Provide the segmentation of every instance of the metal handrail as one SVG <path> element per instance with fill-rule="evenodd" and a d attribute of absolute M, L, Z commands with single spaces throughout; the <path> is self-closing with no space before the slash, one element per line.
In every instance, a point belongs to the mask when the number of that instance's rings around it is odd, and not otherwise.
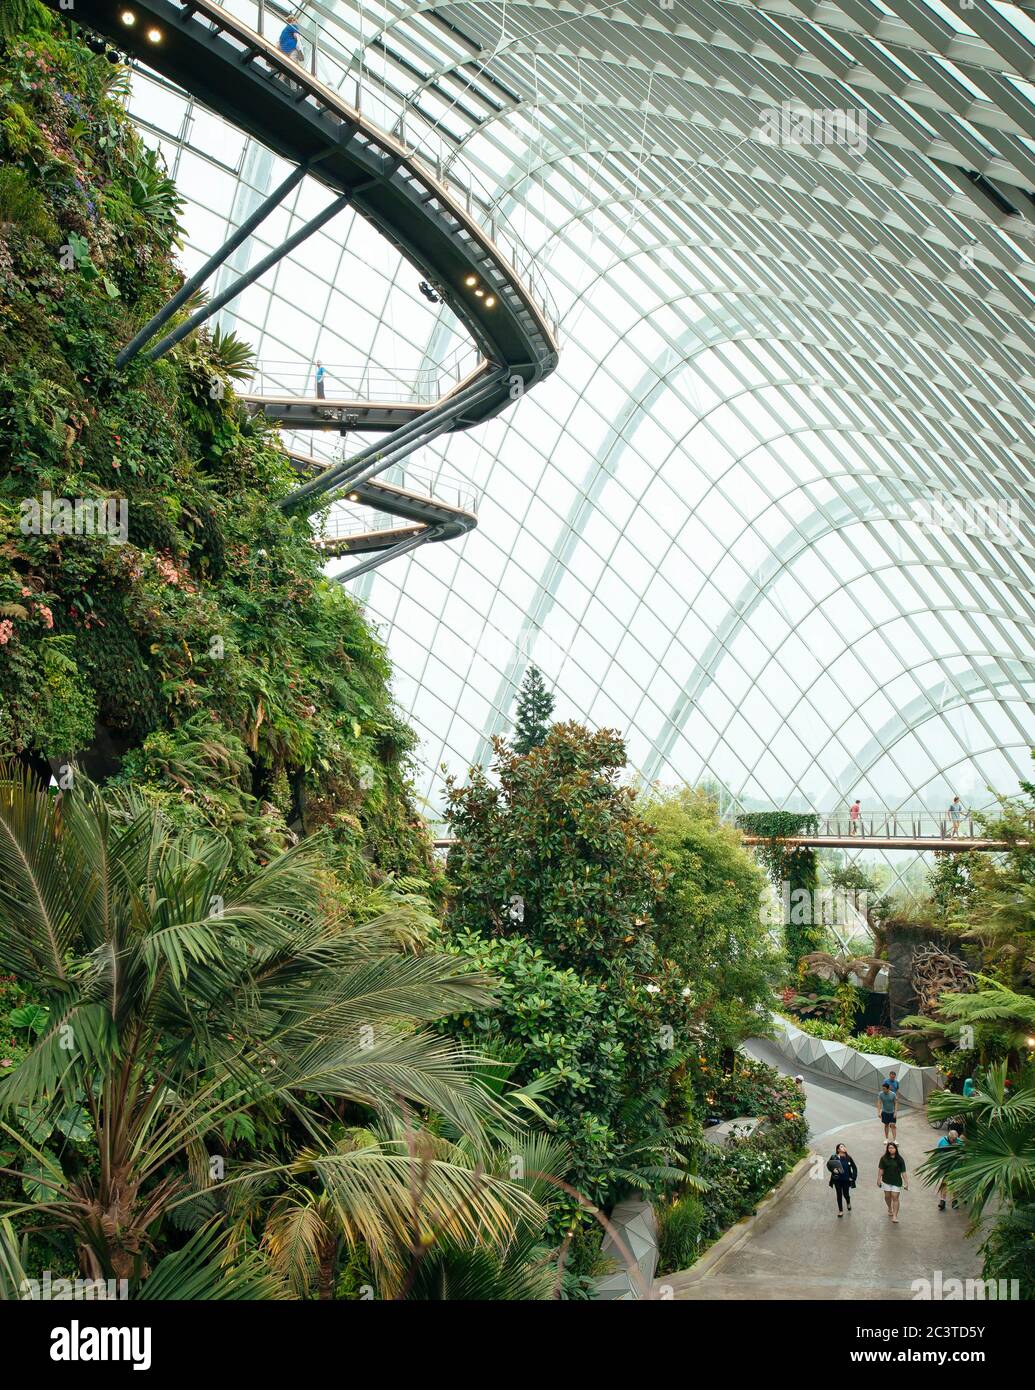
<path fill-rule="evenodd" d="M 513 268 L 544 314 L 555 336 L 560 322 L 557 308 L 533 258 L 497 203 L 498 193 L 487 186 L 479 173 L 430 126 L 426 118 L 384 82 L 379 83 L 369 69 L 355 67 L 355 54 L 344 54 L 341 37 L 311 16 L 304 16 L 297 25 L 302 40 L 304 68 L 326 86 L 343 94 L 350 92 L 349 104 L 392 135 L 410 154 L 425 163 L 430 174 L 451 193 L 459 195 L 469 216 L 476 218 L 485 233 Z M 222 0 L 223 8 L 275 44 L 288 19 L 296 10 L 271 0 Z M 424 126 L 423 143 L 414 139 L 413 124 Z M 305 9 L 303 0 L 297 10 Z"/>
<path fill-rule="evenodd" d="M 477 347 L 462 343 L 462 351 L 452 353 L 443 363 L 428 367 L 399 369 L 372 369 L 369 364 L 346 364 L 322 362 L 325 371 L 324 390 L 326 398 L 420 405 L 433 404 L 451 391 L 475 369 L 481 360 Z M 306 399 L 317 398 L 316 361 L 264 359 L 256 363 L 244 394 L 269 396 L 288 395 Z"/>

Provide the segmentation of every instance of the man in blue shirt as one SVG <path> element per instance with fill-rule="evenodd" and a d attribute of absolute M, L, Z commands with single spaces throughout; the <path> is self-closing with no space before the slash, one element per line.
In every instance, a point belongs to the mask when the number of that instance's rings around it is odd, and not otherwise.
<path fill-rule="evenodd" d="M 297 13 L 290 16 L 281 32 L 278 43 L 280 50 L 294 61 L 300 64 L 304 61 L 304 52 L 300 40 L 300 29 L 295 21 L 300 17 Z"/>
<path fill-rule="evenodd" d="M 899 1089 L 899 1083 L 897 1079 L 895 1070 L 891 1070 L 883 1084 L 887 1084 L 893 1092 L 897 1093 Z"/>
<path fill-rule="evenodd" d="M 942 1137 L 938 1143 L 938 1148 L 946 1148 L 953 1147 L 962 1142 L 961 1137 L 955 1128 L 950 1128 L 946 1136 Z M 947 1182 L 943 1180 L 938 1189 L 938 1210 L 942 1212 L 946 1211 L 946 1200 L 948 1193 Z M 953 1198 L 951 1204 L 953 1210 L 958 1208 L 958 1200 Z"/>
<path fill-rule="evenodd" d="M 315 378 L 317 398 L 321 399 L 325 399 L 325 384 L 326 370 L 317 358 Z"/>

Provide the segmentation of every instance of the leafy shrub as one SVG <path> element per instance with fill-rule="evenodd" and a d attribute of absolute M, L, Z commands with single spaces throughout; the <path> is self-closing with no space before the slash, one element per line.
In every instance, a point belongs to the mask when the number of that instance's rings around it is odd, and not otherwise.
<path fill-rule="evenodd" d="M 699 1253 L 702 1229 L 705 1222 L 705 1208 L 702 1198 L 695 1194 L 690 1194 L 670 1203 L 662 1203 L 657 1206 L 659 1261 L 658 1273 L 663 1274 L 685 1269 L 694 1263 Z"/>
<path fill-rule="evenodd" d="M 905 1039 L 884 1034 L 854 1034 L 842 1025 L 791 1016 L 790 1021 L 803 1032 L 820 1039 L 839 1042 L 865 1054 L 885 1056 L 908 1062 L 912 1059 Z"/>
<path fill-rule="evenodd" d="M 761 1199 L 771 1191 L 806 1151 L 807 1126 L 803 1116 L 796 1115 L 791 1119 L 766 1121 L 747 1137 L 734 1136 L 723 1145 L 708 1145 L 701 1157 L 699 1175 L 709 1184 L 702 1197 L 705 1214 L 703 1233 L 708 1240 L 713 1240 L 731 1225 L 753 1212 Z"/>
<path fill-rule="evenodd" d="M 983 1276 L 987 1279 L 1019 1280 L 1019 1299 L 1027 1301 L 1035 1299 L 1035 1204 L 1030 1203 L 1007 1210 L 1000 1215 L 982 1247 L 984 1259 Z"/>

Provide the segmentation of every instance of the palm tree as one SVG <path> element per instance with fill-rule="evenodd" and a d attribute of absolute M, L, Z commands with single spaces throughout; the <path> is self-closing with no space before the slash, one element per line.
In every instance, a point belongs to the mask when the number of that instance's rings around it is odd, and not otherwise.
<path fill-rule="evenodd" d="M 319 841 L 308 840 L 256 872 L 234 875 L 229 844 L 214 834 L 176 833 L 155 806 L 136 794 L 102 793 L 77 779 L 75 790 L 54 799 L 19 770 L 0 774 L 0 971 L 13 973 L 44 1013 L 26 1059 L 0 1081 L 0 1129 L 23 1155 L 21 1169 L 0 1168 L 30 1184 L 35 1200 L 3 1203 L 9 1215 L 72 1233 L 85 1275 L 142 1278 L 160 1222 L 207 1190 L 283 1178 L 290 1185 L 300 1166 L 317 1170 L 341 1230 L 391 1261 L 393 1243 L 406 1236 L 418 1163 L 411 1155 L 332 1143 L 330 1101 L 358 1103 L 389 1123 L 407 1105 L 442 1115 L 477 1146 L 500 1119 L 501 1107 L 481 1078 L 489 1062 L 421 1026 L 450 1013 L 486 1007 L 489 981 L 454 956 L 399 949 L 406 933 L 392 912 L 357 926 L 334 907 Z M 508 1180 L 435 1162 L 424 1199 L 433 1219 L 449 1217 L 467 1236 L 499 1241 L 541 1214 L 532 1197 Z M 214 1179 L 210 1154 L 227 1126 L 260 1104 L 277 1109 L 308 1140 L 305 1155 Z M 46 1142 L 56 1126 L 66 1134 L 70 1124 L 96 1145 L 96 1163 L 62 1161 Z"/>
<path fill-rule="evenodd" d="M 965 1203 L 976 1221 L 995 1198 L 1008 1207 L 1035 1202 L 1035 1074 L 1029 1066 L 1012 1085 L 1007 1086 L 1007 1063 L 1003 1061 L 989 1068 L 969 1098 L 946 1091 L 934 1093 L 928 1103 L 928 1112 L 935 1120 L 961 1116 L 965 1126 L 965 1140 L 961 1144 L 935 1149 L 919 1170 L 932 1185 L 947 1180 L 954 1194 Z"/>
<path fill-rule="evenodd" d="M 286 1289 L 255 1252 L 250 1252 L 229 1268 L 226 1262 L 229 1245 L 227 1234 L 210 1224 L 197 1232 L 183 1248 L 165 1256 L 150 1275 L 134 1289 L 135 1298 L 148 1301 L 177 1300 L 235 1301 L 261 1299 L 265 1301 L 287 1297 Z M 0 1219 L 0 1301 L 39 1299 L 39 1282 L 29 1275 L 26 1265 L 28 1252 L 26 1238 L 19 1239 L 9 1219 Z"/>

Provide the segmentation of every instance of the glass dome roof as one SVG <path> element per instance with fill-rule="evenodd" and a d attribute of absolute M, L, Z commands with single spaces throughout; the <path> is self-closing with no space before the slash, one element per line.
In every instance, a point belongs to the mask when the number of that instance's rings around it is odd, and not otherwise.
<path fill-rule="evenodd" d="M 414 461 L 424 475 L 455 480 L 478 495 L 479 528 L 459 542 L 421 548 L 352 584 L 388 640 L 400 706 L 421 734 L 422 791 L 437 811 L 443 762 L 456 772 L 487 757 L 491 735 L 508 730 L 516 686 L 533 660 L 555 690 L 558 714 L 625 731 L 632 766 L 647 779 L 717 783 L 730 805 L 835 807 L 858 795 L 867 806 L 941 810 L 954 791 L 976 805 L 1028 775 L 1035 736 L 1033 354 L 1035 350 L 1035 22 L 1022 6 L 985 3 L 957 12 L 934 0 L 764 0 L 355 5 L 321 0 L 301 6 L 303 34 L 317 30 L 321 78 L 361 96 L 367 113 L 489 204 L 530 255 L 557 309 L 560 367 L 497 420 L 432 443 Z M 219 320 L 253 344 L 265 375 L 363 368 L 408 377 L 461 360 L 469 345 L 459 321 L 419 291 L 419 274 L 362 219 L 345 212 L 231 304 Z M 184 266 L 193 271 L 283 178 L 288 166 L 153 74 L 135 74 L 131 110 L 188 198 Z M 220 273 L 217 291 L 324 203 L 308 179 Z M 300 452 L 336 457 L 337 435 L 288 435 Z M 266 32 L 289 12 L 266 0 Z M 225 6 L 251 24 L 256 0 Z"/>

